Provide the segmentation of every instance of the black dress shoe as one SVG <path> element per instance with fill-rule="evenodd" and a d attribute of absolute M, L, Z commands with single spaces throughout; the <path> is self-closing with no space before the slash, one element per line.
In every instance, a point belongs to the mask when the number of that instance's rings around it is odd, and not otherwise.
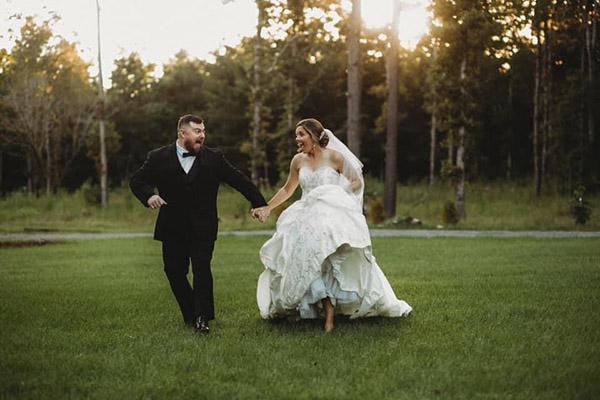
<path fill-rule="evenodd" d="M 196 319 L 195 328 L 196 332 L 206 334 L 210 332 L 209 324 L 208 320 L 201 316 L 200 316 Z"/>

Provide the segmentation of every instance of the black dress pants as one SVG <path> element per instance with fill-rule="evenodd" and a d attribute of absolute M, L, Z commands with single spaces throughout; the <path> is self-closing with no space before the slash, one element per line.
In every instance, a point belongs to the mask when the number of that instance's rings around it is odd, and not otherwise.
<path fill-rule="evenodd" d="M 185 241 L 163 241 L 162 250 L 163 254 L 164 270 L 182 314 L 185 323 L 193 323 L 197 317 L 201 316 L 208 320 L 214 319 L 213 279 L 210 265 L 214 247 L 214 241 L 200 241 L 189 240 Z M 193 278 L 193 288 L 189 282 L 187 276 L 191 259 Z"/>

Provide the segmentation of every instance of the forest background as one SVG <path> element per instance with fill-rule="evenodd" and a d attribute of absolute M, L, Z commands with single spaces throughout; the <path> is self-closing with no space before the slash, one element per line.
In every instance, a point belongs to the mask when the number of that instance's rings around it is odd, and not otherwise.
<path fill-rule="evenodd" d="M 293 133 L 298 119 L 315 116 L 334 132 L 362 159 L 368 180 L 366 210 L 374 223 L 396 218 L 402 187 L 418 187 L 419 193 L 441 194 L 432 201 L 445 222 L 466 221 L 470 188 L 495 188 L 495 193 L 516 192 L 508 202 L 533 201 L 549 196 L 560 199 L 557 213 L 577 215 L 577 205 L 585 216 L 597 201 L 600 172 L 598 53 L 597 41 L 599 5 L 597 1 L 432 0 L 430 30 L 412 50 L 399 46 L 397 22 L 377 30 L 361 25 L 359 0 L 346 8 L 341 0 L 256 0 L 258 16 L 255 35 L 214 55 L 214 62 L 193 58 L 182 50 L 163 66 L 163 76 L 155 76 L 156 64 L 144 63 L 136 52 L 111 61 L 110 88 L 90 73 L 76 46 L 52 32 L 58 16 L 45 20 L 25 15 L 13 48 L 0 48 L 0 188 L 5 204 L 24 204 L 27 198 L 43 198 L 83 191 L 87 203 L 105 209 L 111 207 L 111 193 L 122 193 L 132 173 L 142 164 L 149 150 L 175 141 L 177 117 L 188 112 L 200 115 L 206 120 L 208 145 L 222 148 L 230 160 L 268 193 L 283 181 L 296 148 Z M 402 1 L 395 1 L 394 21 L 402 11 Z"/>

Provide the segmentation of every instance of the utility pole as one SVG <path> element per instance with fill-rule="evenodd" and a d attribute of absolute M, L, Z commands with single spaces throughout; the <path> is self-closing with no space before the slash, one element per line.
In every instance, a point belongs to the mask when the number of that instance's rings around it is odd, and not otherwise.
<path fill-rule="evenodd" d="M 97 22 L 98 44 L 98 60 L 99 76 L 98 85 L 99 105 L 98 109 L 99 129 L 100 153 L 100 174 L 101 196 L 101 204 L 102 208 L 106 208 L 108 203 L 107 174 L 107 163 L 105 137 L 105 123 L 104 119 L 105 115 L 106 99 L 103 84 L 102 66 L 101 57 L 101 45 L 100 22 L 100 7 L 99 0 L 96 0 L 97 10 Z"/>

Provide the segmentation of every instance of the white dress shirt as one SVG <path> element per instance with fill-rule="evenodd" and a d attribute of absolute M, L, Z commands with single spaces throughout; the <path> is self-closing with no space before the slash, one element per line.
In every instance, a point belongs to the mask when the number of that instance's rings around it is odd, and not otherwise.
<path fill-rule="evenodd" d="M 177 141 L 176 143 L 177 155 L 180 163 L 182 167 L 186 174 L 189 173 L 190 170 L 197 156 L 193 156 L 183 157 L 183 153 L 188 152 L 185 148 L 181 147 Z"/>

